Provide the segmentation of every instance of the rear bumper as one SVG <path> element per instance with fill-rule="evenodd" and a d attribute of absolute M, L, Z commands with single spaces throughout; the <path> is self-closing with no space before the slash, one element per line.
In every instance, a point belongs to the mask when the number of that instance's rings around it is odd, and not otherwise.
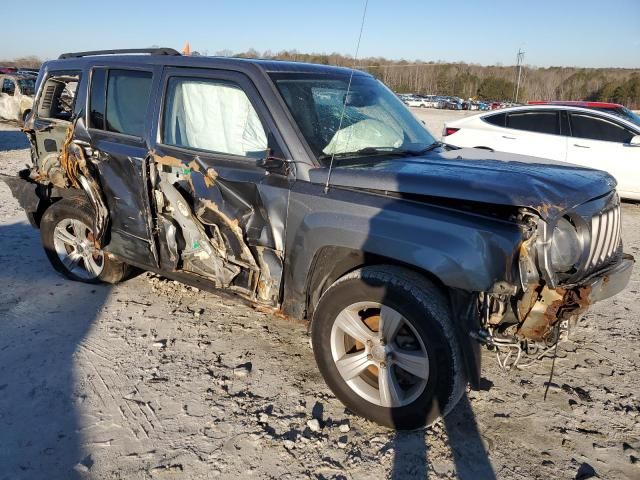
<path fill-rule="evenodd" d="M 582 284 L 581 288 L 586 288 L 590 290 L 588 297 L 589 303 L 594 303 L 611 297 L 621 292 L 626 287 L 630 280 L 632 273 L 635 260 L 632 255 L 624 254 L 620 260 L 605 270 L 601 272 L 595 277 Z"/>

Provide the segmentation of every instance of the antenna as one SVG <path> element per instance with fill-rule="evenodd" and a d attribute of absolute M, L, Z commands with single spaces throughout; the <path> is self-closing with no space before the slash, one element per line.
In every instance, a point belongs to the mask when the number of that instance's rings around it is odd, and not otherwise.
<path fill-rule="evenodd" d="M 346 108 L 346 104 L 349 96 L 354 70 L 358 60 L 358 56 L 365 20 L 368 4 L 368 0 L 365 0 L 364 8 L 361 23 L 360 30 L 357 42 L 354 58 L 354 63 L 350 73 L 347 89 L 344 99 L 338 127 L 336 134 L 339 134 L 341 129 Z M 328 172 L 326 182 L 324 189 L 324 194 L 328 193 L 331 174 L 335 156 L 335 147 L 334 147 L 331 158 Z M 337 144 L 337 137 L 336 139 L 336 146 Z"/>

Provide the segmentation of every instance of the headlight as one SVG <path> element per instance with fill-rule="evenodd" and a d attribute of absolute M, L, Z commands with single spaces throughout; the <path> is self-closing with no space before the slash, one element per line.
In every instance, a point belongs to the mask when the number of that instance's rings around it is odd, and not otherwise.
<path fill-rule="evenodd" d="M 567 219 L 563 218 L 558 221 L 553 231 L 549 254 L 550 261 L 552 269 L 556 272 L 562 273 L 570 271 L 576 265 L 580 259 L 582 251 L 582 246 L 576 229 Z"/>

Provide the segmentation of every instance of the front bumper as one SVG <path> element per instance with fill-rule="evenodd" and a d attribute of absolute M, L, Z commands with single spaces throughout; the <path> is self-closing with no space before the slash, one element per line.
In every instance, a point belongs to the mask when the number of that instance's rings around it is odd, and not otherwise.
<path fill-rule="evenodd" d="M 536 341 L 543 341 L 549 338 L 558 322 L 566 320 L 570 322 L 576 321 L 579 317 L 587 311 L 592 304 L 620 293 L 630 281 L 635 261 L 632 255 L 623 254 L 614 263 L 573 285 L 561 285 L 554 289 L 545 286 L 542 290 L 518 329 L 517 333 L 520 337 Z"/>
<path fill-rule="evenodd" d="M 594 303 L 611 297 L 621 292 L 626 287 L 630 280 L 633 271 L 633 267 L 635 260 L 633 256 L 625 253 L 620 260 L 604 271 L 599 273 L 596 277 L 589 280 L 580 287 L 583 288 L 589 288 L 590 292 L 588 296 L 589 303 Z"/>

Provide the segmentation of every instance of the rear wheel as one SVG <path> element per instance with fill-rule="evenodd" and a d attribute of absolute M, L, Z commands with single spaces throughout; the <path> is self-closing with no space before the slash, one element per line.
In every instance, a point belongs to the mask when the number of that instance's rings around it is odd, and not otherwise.
<path fill-rule="evenodd" d="M 55 269 L 70 279 L 88 283 L 116 283 L 125 278 L 128 272 L 128 266 L 124 263 L 110 257 L 99 248 L 95 239 L 93 229 L 93 211 L 90 205 L 81 197 L 71 200 L 61 200 L 50 207 L 45 211 L 40 224 L 42 242 L 48 258 Z"/>
<path fill-rule="evenodd" d="M 435 285 L 416 273 L 392 266 L 364 267 L 341 278 L 324 293 L 314 313 L 311 330 L 314 353 L 320 370 L 328 385 L 340 400 L 355 413 L 386 426 L 399 429 L 416 428 L 432 422 L 452 409 L 462 394 L 464 386 L 460 371 L 461 361 L 446 298 Z"/>

